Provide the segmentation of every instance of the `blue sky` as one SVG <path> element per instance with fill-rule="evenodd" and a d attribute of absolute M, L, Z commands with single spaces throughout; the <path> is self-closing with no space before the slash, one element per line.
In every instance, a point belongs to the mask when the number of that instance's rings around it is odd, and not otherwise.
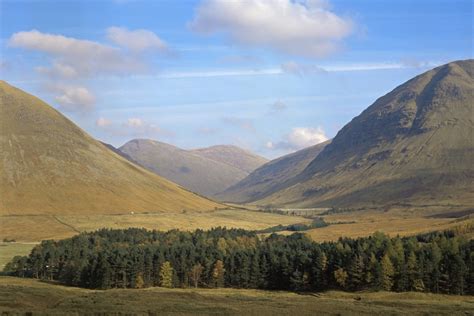
<path fill-rule="evenodd" d="M 472 58 L 473 24 L 472 1 L 443 0 L 398 1 L 288 0 L 126 1 L 1 1 L 1 78 L 41 98 L 59 110 L 96 138 L 118 146 L 133 138 L 150 138 L 174 144 L 184 148 L 193 148 L 219 144 L 234 144 L 271 158 L 314 144 L 335 136 L 338 130 L 378 98 L 412 77 L 433 67 L 453 60 Z"/>

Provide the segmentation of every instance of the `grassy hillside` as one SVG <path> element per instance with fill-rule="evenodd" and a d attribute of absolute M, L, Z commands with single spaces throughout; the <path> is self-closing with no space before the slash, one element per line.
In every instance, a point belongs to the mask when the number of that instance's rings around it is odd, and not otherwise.
<path fill-rule="evenodd" d="M 305 207 L 325 206 L 348 207 L 364 207 L 403 206 L 428 208 L 441 206 L 447 208 L 456 207 L 461 210 L 471 208 L 474 204 L 474 133 L 473 110 L 472 103 L 474 92 L 474 60 L 455 62 L 436 68 L 412 79 L 381 98 L 343 128 L 328 146 L 298 175 L 289 182 L 283 189 L 260 201 L 261 204 L 275 204 Z"/>
<path fill-rule="evenodd" d="M 189 151 L 164 143 L 152 140 L 140 139 L 136 139 L 128 142 L 119 148 L 121 152 L 129 156 L 136 162 L 157 174 L 179 184 L 192 191 L 207 196 L 212 196 L 240 180 L 245 177 L 249 172 L 242 168 L 250 168 L 249 161 L 257 165 L 260 161 L 256 156 L 251 158 L 250 154 L 242 150 L 232 149 L 235 156 L 230 159 L 230 153 L 226 153 L 222 148 L 227 148 L 226 146 L 218 147 L 214 149 L 206 149 Z M 243 164 L 233 163 L 237 161 L 242 161 Z"/>
<path fill-rule="evenodd" d="M 331 141 L 327 141 L 320 144 L 315 145 L 270 161 L 254 171 L 245 178 L 216 196 L 219 200 L 240 203 L 245 203 L 261 199 L 275 192 L 284 187 L 286 182 L 303 171 L 308 165 Z"/>
<path fill-rule="evenodd" d="M 184 209 L 191 210 L 209 210 L 222 206 L 214 202 L 196 195 L 134 164 L 113 152 L 105 146 L 91 137 L 54 109 L 39 99 L 1 81 L 0 86 L 0 197 L 0 214 L 23 215 L 30 214 L 104 214 L 129 213 L 133 211 L 151 211 L 180 212 Z"/>
<path fill-rule="evenodd" d="M 116 315 L 117 313 L 139 315 L 224 315 L 313 315 L 317 314 L 338 315 L 468 315 L 474 313 L 474 300 L 470 297 L 441 295 L 418 293 L 390 293 L 386 292 L 360 293 L 331 292 L 300 295 L 295 293 L 229 289 L 175 289 L 155 288 L 131 290 L 123 289 L 96 291 L 45 283 L 37 280 L 5 277 L 0 277 L 0 313 L 21 313 L 32 312 L 44 314 L 66 315 L 70 314 L 81 315 L 96 313 Z"/>

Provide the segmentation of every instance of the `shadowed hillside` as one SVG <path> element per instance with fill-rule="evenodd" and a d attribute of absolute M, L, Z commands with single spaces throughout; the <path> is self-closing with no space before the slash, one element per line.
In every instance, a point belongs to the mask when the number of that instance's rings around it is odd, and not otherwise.
<path fill-rule="evenodd" d="M 328 146 L 299 175 L 292 179 L 285 188 L 258 202 L 265 204 L 295 205 L 302 206 L 326 206 L 347 207 L 393 205 L 418 206 L 452 206 L 462 208 L 471 208 L 474 204 L 474 137 L 473 132 L 474 60 L 467 60 L 450 63 L 431 70 L 410 80 L 379 99 L 342 129 Z"/>
<path fill-rule="evenodd" d="M 172 145 L 152 140 L 140 139 L 136 139 L 128 142 L 119 148 L 120 151 L 132 158 L 136 162 L 159 175 L 177 183 L 190 190 L 208 196 L 212 196 L 242 179 L 249 174 L 249 170 L 265 162 L 264 158 L 254 155 L 234 146 L 217 146 L 194 150 L 184 150 Z"/>
<path fill-rule="evenodd" d="M 284 187 L 286 182 L 305 169 L 308 165 L 331 141 L 327 141 L 322 143 L 309 147 L 273 160 L 267 163 L 254 171 L 248 176 L 236 184 L 216 196 L 220 200 L 225 201 L 241 203 L 249 202 L 260 199 L 271 194 Z"/>
<path fill-rule="evenodd" d="M 0 197 L 0 214 L 24 215 L 29 214 L 98 214 L 128 213 L 132 211 L 161 211 L 208 210 L 220 206 L 216 203 L 198 196 L 128 161 L 91 137 L 54 109 L 39 99 L 1 81 L 0 86 L 0 117 L 1 121 L 0 148 Z"/>
<path fill-rule="evenodd" d="M 239 169 L 247 173 L 250 173 L 267 162 L 267 159 L 235 146 L 229 145 L 218 145 L 210 147 L 197 149 L 190 151 L 200 156 L 205 157 L 212 160 L 224 163 Z"/>

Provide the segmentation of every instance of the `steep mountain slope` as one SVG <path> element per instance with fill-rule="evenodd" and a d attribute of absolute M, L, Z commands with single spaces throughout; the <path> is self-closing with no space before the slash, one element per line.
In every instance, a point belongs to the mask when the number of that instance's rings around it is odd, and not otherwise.
<path fill-rule="evenodd" d="M 218 160 L 210 159 L 193 151 L 184 150 L 168 144 L 156 141 L 143 139 L 136 139 L 128 142 L 118 149 L 143 166 L 159 175 L 179 184 L 197 193 L 208 196 L 212 196 L 247 176 L 248 172 L 234 166 L 234 163 L 225 163 Z M 238 160 L 239 156 L 232 159 Z M 226 155 L 222 154 L 221 158 Z"/>
<path fill-rule="evenodd" d="M 322 143 L 309 147 L 273 160 L 265 164 L 251 173 L 245 178 L 236 184 L 230 187 L 223 192 L 216 195 L 217 199 L 224 201 L 240 203 L 244 203 L 261 199 L 283 188 L 286 182 L 303 171 L 313 159 L 317 157 L 320 152 L 331 142 L 327 141 Z"/>
<path fill-rule="evenodd" d="M 166 180 L 128 161 L 110 150 L 87 134 L 54 109 L 37 98 L 9 85 L 5 81 L 0 81 L 0 198 L 0 215 L 51 214 L 109 214 L 148 211 L 208 210 L 219 206 L 219 204 L 193 194 Z"/>
<path fill-rule="evenodd" d="M 474 107 L 474 60 L 455 62 L 441 66 L 416 77 L 403 84 L 379 99 L 343 128 L 328 146 L 297 176 L 287 183 L 285 188 L 262 200 L 258 203 L 300 206 L 314 206 L 361 207 L 388 205 L 429 206 L 451 206 L 470 208 L 474 207 L 474 137 L 473 133 Z"/>
<path fill-rule="evenodd" d="M 218 145 L 214 146 L 192 150 L 192 152 L 198 155 L 206 158 L 224 163 L 239 169 L 247 173 L 250 173 L 267 162 L 269 160 L 263 157 L 262 157 L 240 148 L 235 146 L 229 145 Z"/>

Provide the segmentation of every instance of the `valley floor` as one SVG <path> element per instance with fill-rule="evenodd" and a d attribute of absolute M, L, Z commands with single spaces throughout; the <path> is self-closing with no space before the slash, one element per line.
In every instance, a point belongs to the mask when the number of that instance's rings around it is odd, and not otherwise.
<path fill-rule="evenodd" d="M 0 277 L 0 313 L 4 315 L 25 314 L 23 313 L 64 315 L 71 314 L 77 315 L 97 313 L 101 315 L 230 315 L 474 315 L 474 298 L 470 296 L 454 296 L 418 293 L 396 293 L 384 292 L 350 293 L 334 291 L 319 293 L 300 294 L 287 292 L 275 292 L 256 290 L 228 289 L 176 289 L 154 288 L 136 290 L 128 289 L 117 289 L 102 291 L 90 290 L 45 283 L 37 280 L 6 277 Z"/>
<path fill-rule="evenodd" d="M 131 214 L 70 216 L 50 215 L 0 216 L 0 240 L 7 239 L 17 241 L 13 243 L 0 243 L 0 269 L 16 255 L 26 255 L 39 241 L 47 239 L 61 239 L 70 237 L 85 231 L 92 231 L 102 228 L 124 228 L 133 227 L 162 230 L 178 229 L 183 230 L 208 229 L 218 226 L 225 226 L 229 228 L 239 228 L 251 230 L 259 230 L 279 225 L 283 226 L 300 223 L 309 223 L 313 220 L 309 217 L 322 217 L 330 226 L 303 231 L 316 242 L 336 240 L 340 237 L 356 238 L 372 235 L 375 231 L 380 231 L 392 236 L 398 235 L 407 236 L 433 231 L 440 231 L 467 224 L 474 228 L 474 214 L 470 212 L 454 213 L 437 211 L 429 212 L 425 211 L 419 212 L 408 209 L 381 211 L 374 210 L 346 212 L 326 215 L 321 215 L 325 210 L 314 210 L 306 209 L 300 214 L 291 210 L 285 215 L 264 212 L 250 209 L 230 209 L 205 212 Z M 289 234 L 294 232 L 282 231 L 281 234 Z M 473 228 L 468 237 L 473 238 Z"/>

